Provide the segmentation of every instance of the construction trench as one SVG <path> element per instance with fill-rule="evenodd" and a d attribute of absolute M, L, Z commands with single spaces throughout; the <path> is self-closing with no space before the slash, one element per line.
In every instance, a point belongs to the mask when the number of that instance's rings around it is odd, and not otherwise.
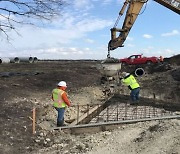
<path fill-rule="evenodd" d="M 129 124 L 138 122 L 142 122 L 154 120 L 173 119 L 179 119 L 180 117 L 178 110 L 177 112 L 178 106 L 174 105 L 173 106 L 167 103 L 168 102 L 164 103 L 164 101 L 150 98 L 144 98 L 142 97 L 139 103 L 135 105 L 131 105 L 128 103 L 129 97 L 130 96 L 126 95 L 117 94 L 110 97 L 101 104 L 95 104 L 79 105 L 71 106 L 74 107 L 77 111 L 77 117 L 72 123 L 67 126 L 61 127 L 56 127 L 52 129 L 57 130 L 61 129 L 66 132 L 73 134 L 88 133 L 92 133 L 102 131 L 111 130 L 116 128 L 120 125 L 125 124 Z M 80 115 L 80 108 L 84 108 L 86 112 L 82 115 Z"/>

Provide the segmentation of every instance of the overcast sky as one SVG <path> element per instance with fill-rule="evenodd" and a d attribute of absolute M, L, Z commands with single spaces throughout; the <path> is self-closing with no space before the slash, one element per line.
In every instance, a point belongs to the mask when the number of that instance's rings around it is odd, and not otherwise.
<path fill-rule="evenodd" d="M 32 27 L 28 25 L 19 26 L 17 29 L 21 36 L 18 35 L 14 32 L 9 33 L 11 39 L 11 43 L 8 43 L 0 34 L 0 57 L 29 56 L 34 56 L 40 59 L 104 59 L 107 55 L 107 46 L 111 36 L 110 31 L 114 24 L 118 16 L 119 10 L 121 9 L 123 2 L 122 0 L 71 0 L 73 3 L 65 8 L 61 17 L 41 27 Z M 153 1 L 149 0 L 147 6 L 142 9 L 143 14 L 139 15 L 124 44 L 124 48 L 119 48 L 111 52 L 111 56 L 118 58 L 126 57 L 132 54 L 142 54 L 145 56 L 160 56 L 169 57 L 175 55 L 180 54 L 180 16 L 174 12 Z M 120 24 L 117 26 L 121 27 L 122 18 Z"/>

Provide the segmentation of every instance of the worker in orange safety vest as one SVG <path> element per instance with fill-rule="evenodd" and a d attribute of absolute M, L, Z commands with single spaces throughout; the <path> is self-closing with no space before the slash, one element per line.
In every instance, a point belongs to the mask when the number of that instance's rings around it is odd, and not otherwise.
<path fill-rule="evenodd" d="M 68 108 L 71 104 L 67 96 L 67 93 L 65 91 L 67 87 L 66 82 L 64 81 L 60 81 L 57 86 L 57 88 L 53 89 L 52 93 L 53 107 L 57 110 L 58 114 L 57 119 L 57 127 L 65 126 L 64 121 L 64 116 L 65 110 L 68 105 Z"/>

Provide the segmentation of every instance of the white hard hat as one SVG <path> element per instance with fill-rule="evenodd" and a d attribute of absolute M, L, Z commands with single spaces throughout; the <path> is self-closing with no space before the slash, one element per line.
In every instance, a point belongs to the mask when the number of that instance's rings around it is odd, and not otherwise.
<path fill-rule="evenodd" d="M 131 75 L 130 74 L 130 73 L 126 73 L 125 76 Z"/>
<path fill-rule="evenodd" d="M 58 86 L 67 87 L 66 82 L 64 81 L 60 81 L 58 84 Z"/>
<path fill-rule="evenodd" d="M 124 72 L 122 72 L 123 77 L 125 77 L 129 75 L 130 75 L 130 73 Z"/>

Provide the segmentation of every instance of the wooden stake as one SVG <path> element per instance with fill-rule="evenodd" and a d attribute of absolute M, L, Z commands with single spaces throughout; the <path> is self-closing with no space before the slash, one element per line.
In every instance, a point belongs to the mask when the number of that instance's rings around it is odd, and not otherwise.
<path fill-rule="evenodd" d="M 36 108 L 33 108 L 33 114 L 32 127 L 32 131 L 34 135 L 35 133 L 35 128 L 36 116 Z"/>

